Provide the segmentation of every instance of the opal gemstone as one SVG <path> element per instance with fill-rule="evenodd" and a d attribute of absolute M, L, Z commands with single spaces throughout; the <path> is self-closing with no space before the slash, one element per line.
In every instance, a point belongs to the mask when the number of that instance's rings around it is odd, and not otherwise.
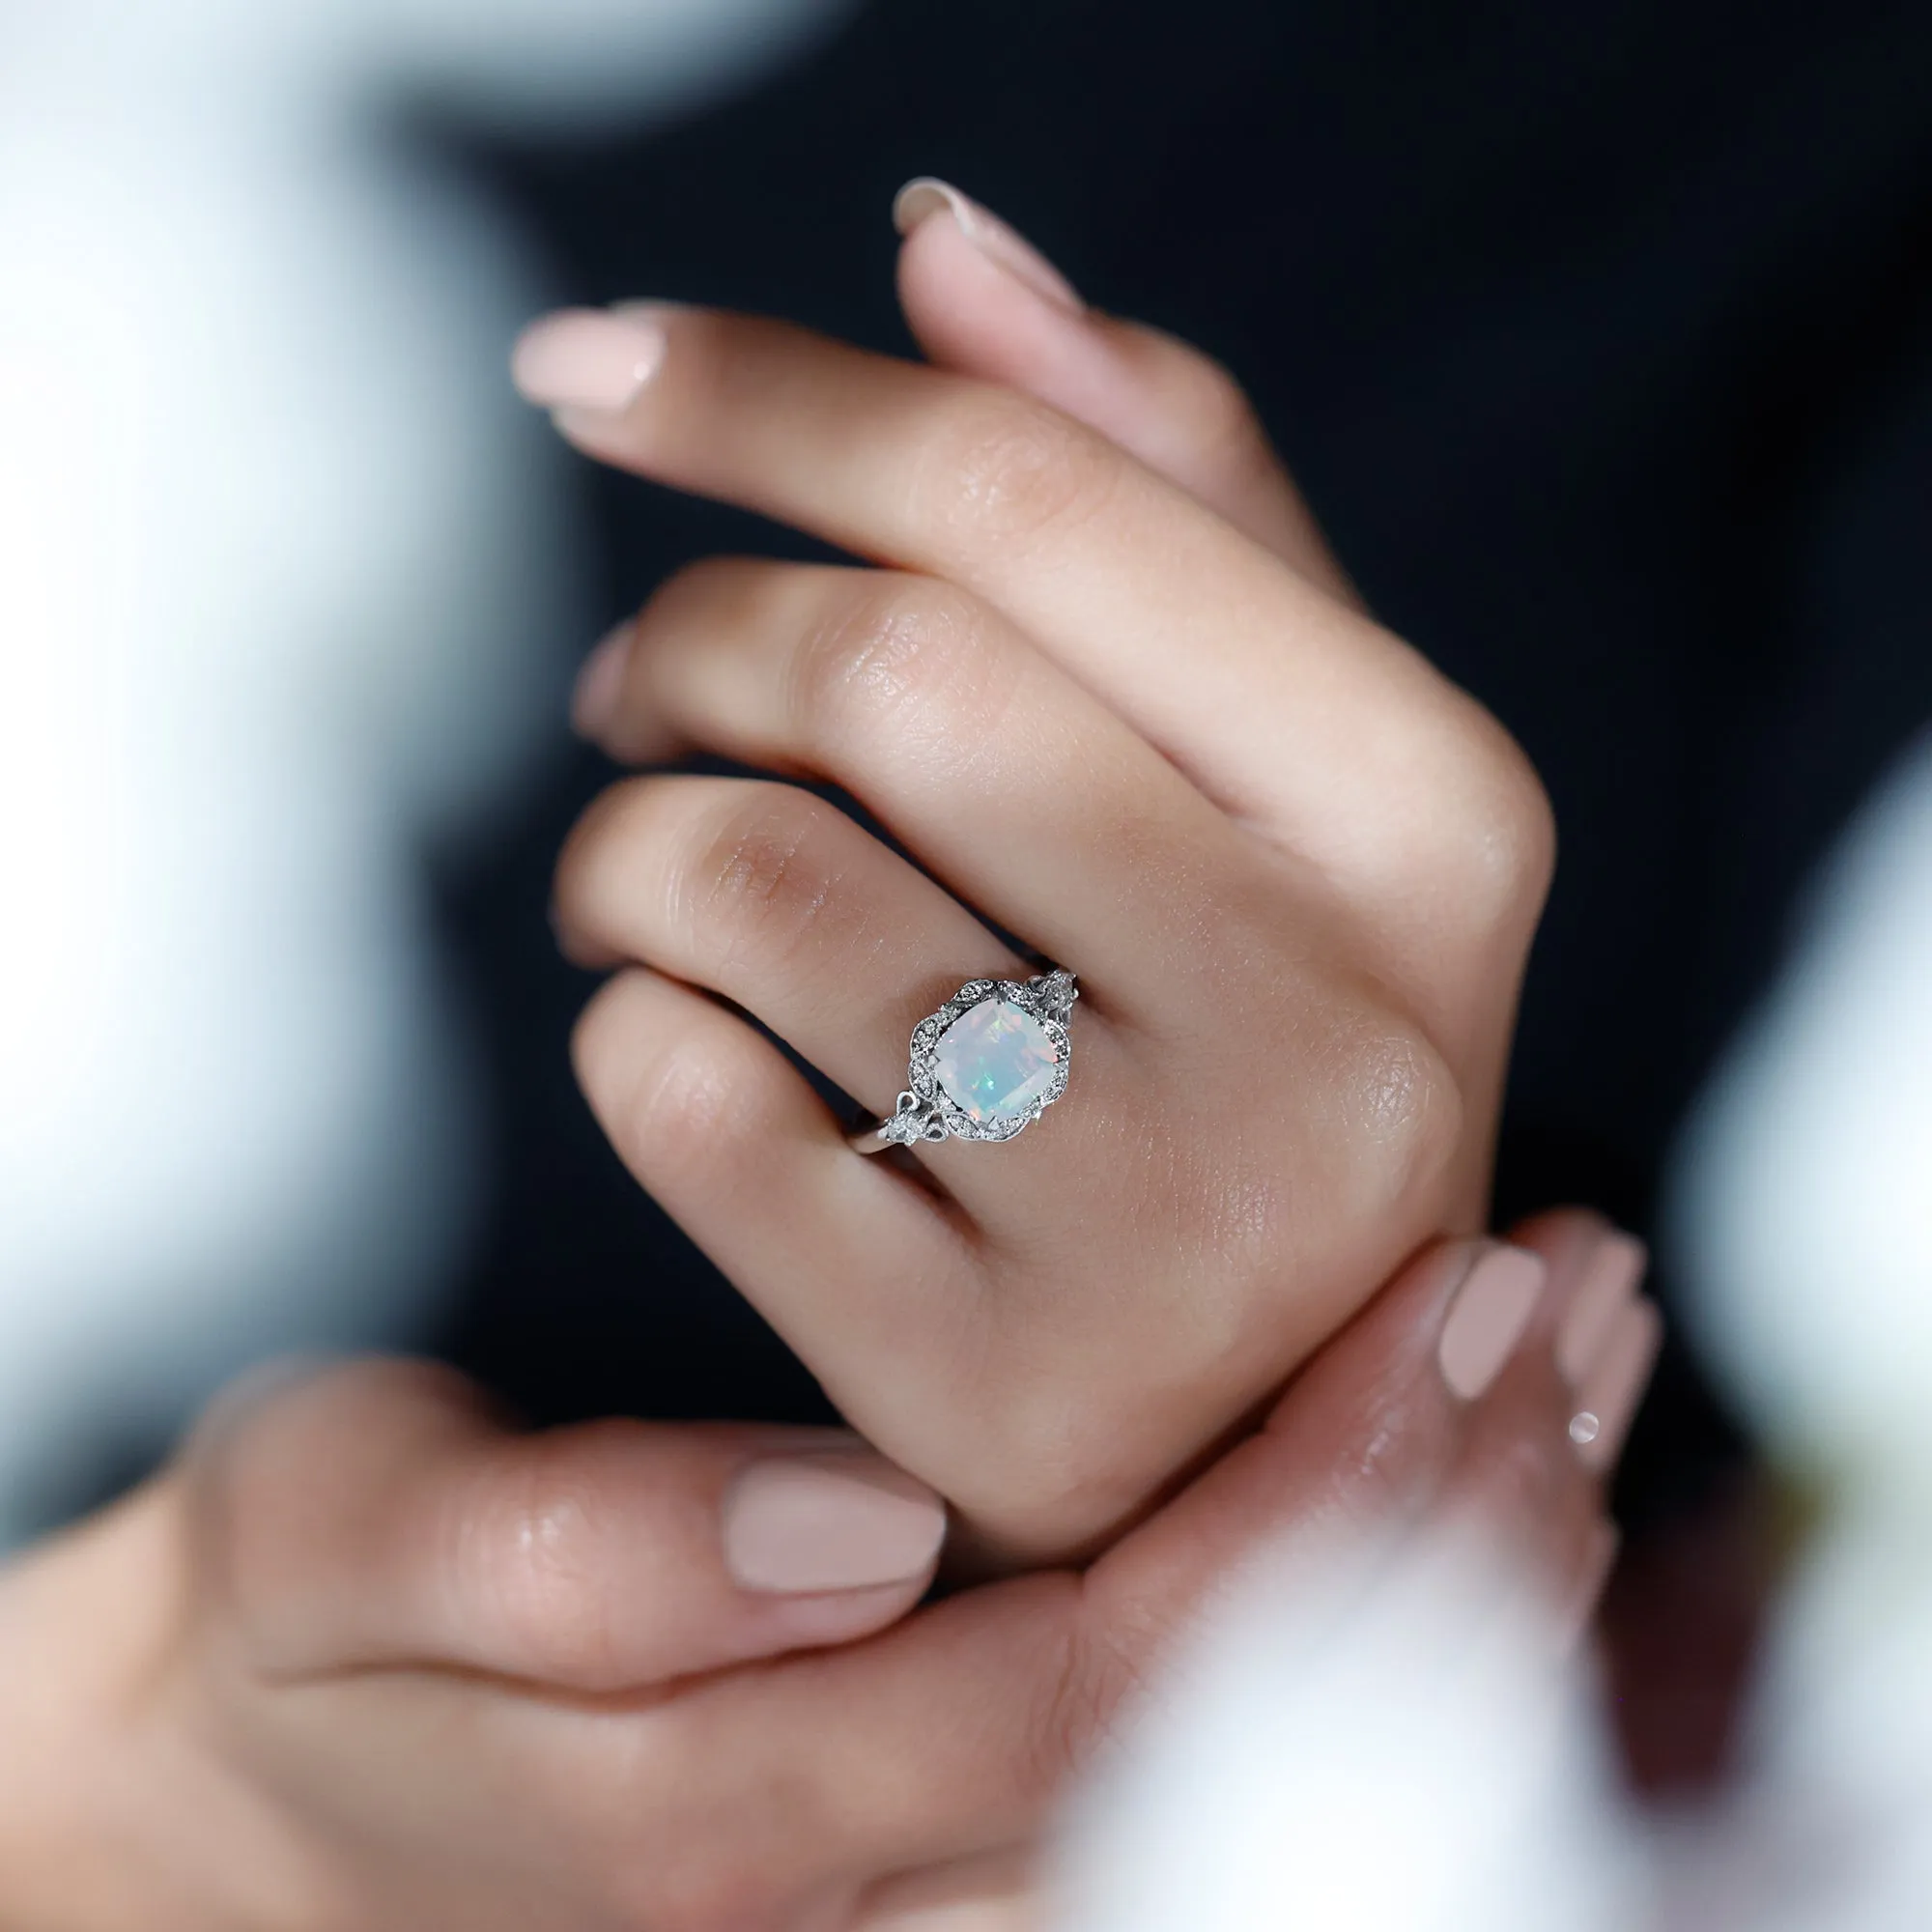
<path fill-rule="evenodd" d="M 1059 1060 L 1059 1050 L 1037 1018 L 1006 999 L 986 999 L 969 1009 L 941 1034 L 935 1049 L 935 1075 L 944 1094 L 977 1124 L 986 1125 L 1025 1118 L 1052 1088 Z"/>

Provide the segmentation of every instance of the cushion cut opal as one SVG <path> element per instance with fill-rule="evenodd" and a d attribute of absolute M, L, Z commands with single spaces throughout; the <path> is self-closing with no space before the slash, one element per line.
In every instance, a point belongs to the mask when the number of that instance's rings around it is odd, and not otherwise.
<path fill-rule="evenodd" d="M 986 999 L 969 1009 L 941 1034 L 935 1049 L 934 1073 L 944 1094 L 977 1124 L 986 1125 L 1024 1118 L 1053 1089 L 1060 1051 L 1037 1018 L 1006 999 Z"/>

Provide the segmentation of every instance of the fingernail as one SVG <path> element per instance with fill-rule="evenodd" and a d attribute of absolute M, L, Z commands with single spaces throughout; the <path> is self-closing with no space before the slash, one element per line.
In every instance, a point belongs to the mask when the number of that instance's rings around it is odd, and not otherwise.
<path fill-rule="evenodd" d="M 1482 1253 L 1458 1292 L 1446 1319 L 1437 1347 L 1440 1371 L 1451 1391 L 1464 1401 L 1474 1401 L 1490 1387 L 1519 1343 L 1544 1287 L 1547 1270 L 1540 1257 L 1523 1249 L 1500 1245 Z"/>
<path fill-rule="evenodd" d="M 986 257 L 1016 277 L 1041 298 L 1074 314 L 1084 313 L 1084 304 L 1075 290 L 1043 255 L 1007 223 L 947 182 L 924 176 L 909 182 L 897 191 L 892 210 L 895 228 L 903 238 L 935 214 L 948 213 L 967 240 Z"/>
<path fill-rule="evenodd" d="M 836 1452 L 756 1461 L 738 1475 L 724 1500 L 723 1534 L 725 1562 L 733 1578 L 746 1590 L 798 1594 L 856 1589 L 917 1579 L 932 1567 L 945 1536 L 945 1507 L 928 1488 L 870 1452 Z"/>
<path fill-rule="evenodd" d="M 1573 1388 L 1581 1386 L 1600 1355 L 1619 1311 L 1632 1300 L 1647 1267 L 1648 1253 L 1643 1243 L 1628 1234 L 1614 1233 L 1603 1237 L 1584 1264 L 1584 1276 L 1559 1327 L 1555 1354 L 1559 1371 Z"/>
<path fill-rule="evenodd" d="M 577 677 L 571 701 L 571 717 L 574 729 L 586 738 L 600 737 L 614 721 L 622 694 L 629 653 L 635 634 L 635 619 L 626 619 L 611 628 L 591 651 Z"/>
<path fill-rule="evenodd" d="M 512 354 L 512 377 L 525 399 L 546 409 L 577 409 L 614 414 L 628 409 L 655 374 L 666 350 L 664 328 L 639 310 L 607 311 L 572 308 L 542 317 L 525 329 Z"/>
<path fill-rule="evenodd" d="M 1616 1462 L 1654 1367 L 1662 1337 L 1662 1318 L 1654 1303 L 1639 1298 L 1626 1303 L 1615 1313 L 1597 1360 L 1577 1393 L 1578 1406 L 1569 1422 L 1569 1434 L 1586 1469 L 1602 1475 Z"/>

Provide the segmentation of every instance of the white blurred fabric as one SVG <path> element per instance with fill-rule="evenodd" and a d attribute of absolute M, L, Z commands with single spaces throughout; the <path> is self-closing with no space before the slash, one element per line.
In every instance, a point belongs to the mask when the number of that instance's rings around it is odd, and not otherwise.
<path fill-rule="evenodd" d="M 492 810 L 560 731 L 569 663 L 585 642 L 559 497 L 562 452 L 508 390 L 502 357 L 516 325 L 549 295 L 521 239 L 459 185 L 412 162 L 384 128 L 383 106 L 412 91 L 500 120 L 639 118 L 741 77 L 840 11 L 826 0 L 0 0 L 0 1548 L 68 1459 L 172 1428 L 230 1371 L 270 1350 L 381 1341 L 415 1321 L 463 1235 L 477 1148 L 461 1022 L 428 943 L 415 867 L 428 838 L 488 837 Z"/>
<path fill-rule="evenodd" d="M 1713 1084 L 1688 1134 L 1676 1182 L 1675 1247 L 1699 1294 L 1692 1310 L 1700 1340 L 1763 1438 L 1824 1501 L 1827 1523 L 1781 1609 L 1754 1719 L 1751 1783 L 1705 1845 L 1706 1881 L 1774 1932 L 1917 1932 L 1932 1923 L 1932 1436 L 1925 1426 L 1932 1377 L 1932 734 L 1905 756 L 1871 799 L 1817 889 L 1792 968 Z"/>
<path fill-rule="evenodd" d="M 1076 1815 L 1055 1886 L 1072 1932 L 1614 1932 L 1637 1922 L 1644 1875 L 1591 1721 L 1587 1674 L 1562 1663 L 1551 1618 L 1485 1552 L 1449 1543 L 1421 1543 L 1397 1554 L 1340 1547 L 1260 1567 L 1220 1609 Z"/>

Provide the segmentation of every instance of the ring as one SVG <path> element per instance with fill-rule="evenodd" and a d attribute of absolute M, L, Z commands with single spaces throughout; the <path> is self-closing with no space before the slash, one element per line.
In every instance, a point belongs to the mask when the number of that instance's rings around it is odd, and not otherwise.
<path fill-rule="evenodd" d="M 946 1140 L 1007 1141 L 1016 1136 L 1065 1092 L 1070 1055 L 1068 1020 L 1078 993 L 1073 974 L 1057 969 L 1025 982 L 981 979 L 966 982 L 952 998 L 915 1028 L 910 1042 L 908 1083 L 893 1114 L 849 1136 L 850 1144 L 862 1153 Z"/>

